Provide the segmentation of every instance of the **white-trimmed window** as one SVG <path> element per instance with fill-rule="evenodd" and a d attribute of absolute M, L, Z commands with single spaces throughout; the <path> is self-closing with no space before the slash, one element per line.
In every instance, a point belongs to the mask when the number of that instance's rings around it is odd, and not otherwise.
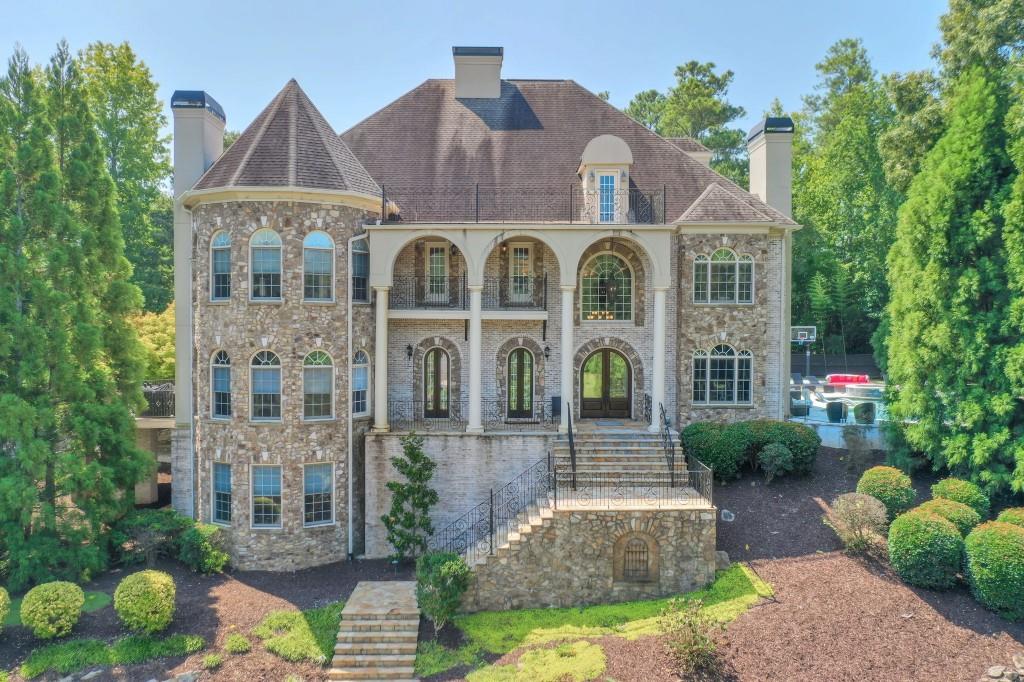
<path fill-rule="evenodd" d="M 230 235 L 224 231 L 219 231 L 214 236 L 211 242 L 211 300 L 216 301 L 229 300 L 231 293 L 231 268 L 230 245 Z"/>
<path fill-rule="evenodd" d="M 305 301 L 326 302 L 333 301 L 333 280 L 334 242 L 328 234 L 322 231 L 315 231 L 310 233 L 304 238 L 303 247 L 303 297 Z"/>
<path fill-rule="evenodd" d="M 226 351 L 220 350 L 215 353 L 211 362 L 211 417 L 215 419 L 228 419 L 232 416 L 231 403 L 231 374 L 230 359 Z"/>
<path fill-rule="evenodd" d="M 753 303 L 753 258 L 749 255 L 738 255 L 730 249 L 723 248 L 715 251 L 709 259 L 706 255 L 699 255 L 694 258 L 693 279 L 693 295 L 695 303 Z"/>
<path fill-rule="evenodd" d="M 281 363 L 279 358 L 275 353 L 268 351 L 261 351 L 252 357 L 250 372 L 251 376 L 251 419 L 255 421 L 281 421 Z"/>
<path fill-rule="evenodd" d="M 282 494 L 281 477 L 281 465 L 252 465 L 252 527 L 257 528 L 279 528 L 281 524 Z"/>
<path fill-rule="evenodd" d="M 533 253 L 531 243 L 511 243 L 509 250 L 509 299 L 512 304 L 526 304 L 532 302 L 534 296 Z"/>
<path fill-rule="evenodd" d="M 722 344 L 714 347 L 711 351 L 698 350 L 693 353 L 693 371 L 692 402 L 716 405 L 731 404 L 752 404 L 752 353 L 747 350 L 737 352 L 729 345 Z"/>
<path fill-rule="evenodd" d="M 603 172 L 598 174 L 599 206 L 599 222 L 605 223 L 615 221 L 616 213 L 616 182 L 617 172 Z"/>
<path fill-rule="evenodd" d="M 317 350 L 310 353 L 303 360 L 303 416 L 306 420 L 329 419 L 333 417 L 333 365 L 331 357 L 325 352 Z"/>
<path fill-rule="evenodd" d="M 308 464 L 303 467 L 304 493 L 304 525 L 309 526 L 330 524 L 334 522 L 333 503 L 333 463 L 325 464 Z"/>
<path fill-rule="evenodd" d="M 351 284 L 352 288 L 352 302 L 370 303 L 370 292 L 368 284 L 369 272 L 369 257 L 368 240 L 364 238 L 352 242 Z"/>
<path fill-rule="evenodd" d="M 252 235 L 250 245 L 251 299 L 256 300 L 280 300 L 282 293 L 282 275 L 281 240 L 279 235 L 272 229 L 259 229 Z"/>
<path fill-rule="evenodd" d="M 353 416 L 367 416 L 370 411 L 370 365 L 368 356 L 366 352 L 360 350 L 355 353 L 352 362 L 352 410 Z"/>
<path fill-rule="evenodd" d="M 443 242 L 426 243 L 425 250 L 425 265 L 426 289 L 425 293 L 426 303 L 436 305 L 448 305 L 449 301 L 448 289 L 449 281 L 449 246 Z"/>
<path fill-rule="evenodd" d="M 231 512 L 232 500 L 232 476 L 230 464 L 215 462 L 213 466 L 212 487 L 212 522 L 220 524 L 230 524 L 232 516 Z"/>
<path fill-rule="evenodd" d="M 581 272 L 581 311 L 583 320 L 632 320 L 633 294 L 633 273 L 625 261 L 618 256 L 610 253 L 602 253 L 591 258 Z"/>

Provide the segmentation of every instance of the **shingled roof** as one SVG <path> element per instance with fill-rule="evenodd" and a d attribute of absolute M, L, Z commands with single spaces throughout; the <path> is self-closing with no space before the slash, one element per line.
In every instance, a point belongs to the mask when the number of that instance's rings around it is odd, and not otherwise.
<path fill-rule="evenodd" d="M 683 151 L 688 152 L 710 152 L 711 150 L 698 141 L 690 137 L 668 137 L 664 138 Z"/>
<path fill-rule="evenodd" d="M 711 184 L 675 222 L 679 223 L 734 222 L 774 222 L 773 217 L 747 202 L 743 201 L 737 196 L 716 182 Z"/>
<path fill-rule="evenodd" d="M 349 148 L 336 134 L 296 81 L 292 78 L 229 148 L 207 171 L 194 186 L 198 190 L 219 188 L 254 187 L 289 187 L 359 193 L 380 196 L 380 188 Z"/>
<path fill-rule="evenodd" d="M 712 222 L 747 222 L 754 216 L 782 224 L 794 224 L 790 219 L 689 156 L 678 145 L 655 134 L 571 80 L 502 80 L 500 99 L 456 99 L 453 79 L 430 79 L 340 135 L 343 140 L 385 190 L 401 207 L 403 199 L 432 193 L 441 196 L 480 187 L 562 190 L 580 186 L 577 171 L 583 150 L 589 141 L 600 134 L 617 135 L 629 145 L 635 162 L 630 170 L 630 185 L 645 192 L 665 192 L 665 216 L 682 216 L 713 184 L 734 200 L 709 202 L 701 214 Z M 443 220 L 443 201 L 438 201 L 438 220 Z"/>

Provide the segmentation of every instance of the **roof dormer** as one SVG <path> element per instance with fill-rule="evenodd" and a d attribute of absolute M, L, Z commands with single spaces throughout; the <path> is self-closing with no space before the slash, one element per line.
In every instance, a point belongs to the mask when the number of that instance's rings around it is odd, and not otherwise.
<path fill-rule="evenodd" d="M 585 217 L 594 223 L 609 223 L 622 222 L 629 209 L 629 171 L 633 161 L 633 155 L 627 143 L 617 136 L 606 134 L 591 139 L 584 149 L 578 171 L 581 180 L 585 206 Z"/>

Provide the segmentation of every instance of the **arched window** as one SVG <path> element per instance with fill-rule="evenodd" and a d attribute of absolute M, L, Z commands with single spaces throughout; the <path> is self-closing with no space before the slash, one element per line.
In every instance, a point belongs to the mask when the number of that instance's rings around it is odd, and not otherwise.
<path fill-rule="evenodd" d="M 586 264 L 581 273 L 581 282 L 582 296 L 581 301 L 582 319 L 587 320 L 630 320 L 632 316 L 633 273 L 623 259 L 613 254 L 598 254 Z"/>
<path fill-rule="evenodd" d="M 250 241 L 251 299 L 256 300 L 280 300 L 282 291 L 281 282 L 282 278 L 281 245 L 281 240 L 278 234 L 270 229 L 260 229 L 255 232 Z"/>
<path fill-rule="evenodd" d="M 702 350 L 695 351 L 693 357 L 693 379 L 692 396 L 693 402 L 713 404 L 748 404 L 752 402 L 752 352 L 744 350 L 737 353 L 731 346 L 722 344 L 714 347 L 710 353 Z"/>
<path fill-rule="evenodd" d="M 369 388 L 370 384 L 370 368 L 368 354 L 360 350 L 355 353 L 352 362 L 352 410 L 353 416 L 364 416 L 369 414 L 370 408 Z"/>
<path fill-rule="evenodd" d="M 751 303 L 753 299 L 753 258 L 748 255 L 738 255 L 730 249 L 723 248 L 715 251 L 710 258 L 704 255 L 699 255 L 694 258 L 693 281 L 693 289 L 694 303 Z"/>
<path fill-rule="evenodd" d="M 279 421 L 281 417 L 281 365 L 279 357 L 275 353 L 268 351 L 261 351 L 252 357 L 250 372 L 251 376 L 251 392 L 252 410 L 251 419 L 257 421 Z"/>
<path fill-rule="evenodd" d="M 369 257 L 368 240 L 364 238 L 352 242 L 352 262 L 351 266 L 352 274 L 352 301 L 357 302 L 367 303 L 370 302 L 368 281 L 369 271 Z"/>
<path fill-rule="evenodd" d="M 309 420 L 333 418 L 333 364 L 330 356 L 322 351 L 313 351 L 306 356 L 303 363 L 303 418 Z"/>
<path fill-rule="evenodd" d="M 450 397 L 449 393 L 450 381 L 450 359 L 446 351 L 439 347 L 435 347 L 426 352 L 423 368 L 424 376 L 424 418 L 445 418 L 449 417 Z"/>
<path fill-rule="evenodd" d="M 213 356 L 211 364 L 211 387 L 212 391 L 211 400 L 211 417 L 219 419 L 231 418 L 231 378 L 230 359 L 227 353 L 221 349 Z"/>
<path fill-rule="evenodd" d="M 327 233 L 320 231 L 314 231 L 306 236 L 303 243 L 303 300 L 323 302 L 333 300 L 333 278 L 334 242 Z"/>
<path fill-rule="evenodd" d="M 521 347 L 512 350 L 508 357 L 507 390 L 508 395 L 507 416 L 511 418 L 530 418 L 533 413 L 533 391 L 534 359 L 533 355 L 528 349 Z"/>
<path fill-rule="evenodd" d="M 217 232 L 211 242 L 211 300 L 218 301 L 230 299 L 231 286 L 230 236 L 226 231 Z"/>

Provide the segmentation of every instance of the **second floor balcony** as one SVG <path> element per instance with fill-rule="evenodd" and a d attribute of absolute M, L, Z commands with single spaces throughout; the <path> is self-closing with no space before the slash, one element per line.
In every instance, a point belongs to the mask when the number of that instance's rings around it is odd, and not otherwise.
<path fill-rule="evenodd" d="M 395 276 L 388 305 L 394 310 L 433 309 L 438 310 L 468 310 L 470 303 L 466 276 Z M 482 297 L 482 310 L 515 310 L 546 311 L 548 303 L 548 279 L 546 275 L 536 276 L 515 276 L 505 277 L 489 276 L 484 278 Z"/>

